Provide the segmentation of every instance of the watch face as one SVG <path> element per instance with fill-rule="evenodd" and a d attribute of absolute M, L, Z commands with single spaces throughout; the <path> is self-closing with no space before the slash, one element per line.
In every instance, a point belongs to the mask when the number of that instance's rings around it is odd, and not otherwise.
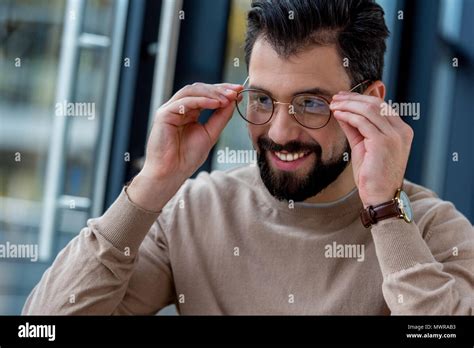
<path fill-rule="evenodd" d="M 407 222 L 411 222 L 413 219 L 413 214 L 409 199 L 407 195 L 404 191 L 400 191 L 399 197 L 400 201 L 400 205 L 399 207 L 402 212 L 404 218 Z"/>

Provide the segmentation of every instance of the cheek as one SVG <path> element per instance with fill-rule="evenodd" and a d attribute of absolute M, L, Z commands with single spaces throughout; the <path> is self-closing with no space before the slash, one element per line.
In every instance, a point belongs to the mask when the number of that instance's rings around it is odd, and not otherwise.
<path fill-rule="evenodd" d="M 319 130 L 314 130 L 309 133 L 310 137 L 320 145 L 322 149 L 322 160 L 327 161 L 332 159 L 343 151 L 345 143 L 345 136 L 342 130 L 338 125 L 336 120 L 336 124 L 330 123 L 325 127 Z"/>

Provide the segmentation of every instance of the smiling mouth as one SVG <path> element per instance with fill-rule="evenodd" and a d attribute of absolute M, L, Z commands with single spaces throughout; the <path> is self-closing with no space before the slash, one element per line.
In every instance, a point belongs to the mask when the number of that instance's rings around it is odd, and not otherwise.
<path fill-rule="evenodd" d="M 272 151 L 273 154 L 280 160 L 286 162 L 292 162 L 297 160 L 306 156 L 310 153 L 309 151 L 305 151 L 290 153 L 285 151 L 283 152 L 278 152 Z"/>

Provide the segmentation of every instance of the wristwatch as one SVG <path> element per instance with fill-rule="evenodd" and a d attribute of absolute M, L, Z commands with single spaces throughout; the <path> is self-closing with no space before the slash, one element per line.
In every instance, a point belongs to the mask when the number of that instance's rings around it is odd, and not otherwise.
<path fill-rule="evenodd" d="M 370 206 L 362 210 L 360 216 L 363 225 L 367 228 L 379 221 L 393 217 L 397 217 L 404 220 L 408 223 L 413 222 L 413 214 L 409 199 L 406 193 L 402 189 L 398 189 L 396 193 L 394 198 L 390 201 L 374 206 Z"/>

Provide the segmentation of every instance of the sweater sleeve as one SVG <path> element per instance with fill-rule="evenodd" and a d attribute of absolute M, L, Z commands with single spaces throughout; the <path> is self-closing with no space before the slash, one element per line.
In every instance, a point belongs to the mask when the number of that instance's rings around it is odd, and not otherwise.
<path fill-rule="evenodd" d="M 159 213 L 143 210 L 130 201 L 124 189 L 114 203 L 101 217 L 88 220 L 87 225 L 57 256 L 51 267 L 47 270 L 29 296 L 23 309 L 23 314 L 42 315 L 100 315 L 123 314 L 153 314 L 174 301 L 173 284 L 166 239 L 157 220 Z"/>
<path fill-rule="evenodd" d="M 469 221 L 448 202 L 439 200 L 421 219 L 419 223 L 407 223 L 400 219 L 388 219 L 380 222 L 373 226 L 372 231 L 377 257 L 384 277 L 382 289 L 385 300 L 393 315 L 472 315 L 474 311 L 473 305 L 474 287 L 474 230 Z"/>

